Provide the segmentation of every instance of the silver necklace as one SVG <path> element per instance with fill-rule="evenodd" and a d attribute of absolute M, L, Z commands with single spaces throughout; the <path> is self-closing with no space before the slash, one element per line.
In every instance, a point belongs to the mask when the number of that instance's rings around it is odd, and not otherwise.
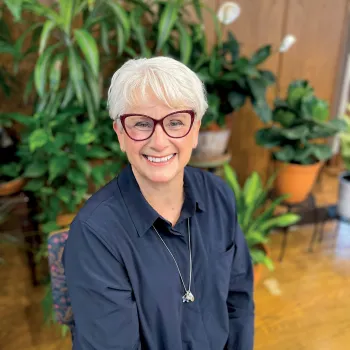
<path fill-rule="evenodd" d="M 187 227 L 188 229 L 189 243 L 189 248 L 190 264 L 189 285 L 188 289 L 187 290 L 183 279 L 183 278 L 176 260 L 174 256 L 160 235 L 155 227 L 153 225 L 153 228 L 157 234 L 160 239 L 163 243 L 168 251 L 172 257 L 175 263 L 181 280 L 184 288 L 185 289 L 185 293 L 182 298 L 183 303 L 188 302 L 194 302 L 194 296 L 191 291 L 192 269 L 192 265 L 191 244 L 191 240 L 190 223 L 188 218 L 187 223 L 188 223 Z"/>

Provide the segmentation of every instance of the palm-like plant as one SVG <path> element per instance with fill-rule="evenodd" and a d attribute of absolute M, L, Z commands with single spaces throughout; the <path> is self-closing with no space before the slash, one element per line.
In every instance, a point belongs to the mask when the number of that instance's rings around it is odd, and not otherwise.
<path fill-rule="evenodd" d="M 274 268 L 271 260 L 260 247 L 268 241 L 269 235 L 273 229 L 289 226 L 295 224 L 300 220 L 300 216 L 294 213 L 275 214 L 275 210 L 283 201 L 287 196 L 281 196 L 270 202 L 269 197 L 269 192 L 273 186 L 274 176 L 271 176 L 265 186 L 264 186 L 258 173 L 253 172 L 242 187 L 239 184 L 235 171 L 226 163 L 224 167 L 225 178 L 235 195 L 238 221 L 246 239 L 251 255 L 254 264 L 262 263 L 270 269 Z"/>

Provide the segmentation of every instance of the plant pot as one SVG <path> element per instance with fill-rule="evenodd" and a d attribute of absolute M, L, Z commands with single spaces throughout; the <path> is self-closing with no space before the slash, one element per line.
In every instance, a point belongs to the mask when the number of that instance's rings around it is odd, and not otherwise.
<path fill-rule="evenodd" d="M 278 161 L 275 161 L 275 168 L 278 172 L 276 178 L 274 187 L 277 195 L 282 195 L 289 194 L 289 197 L 284 201 L 290 203 L 299 203 L 305 200 L 312 190 L 314 184 L 323 162 L 318 163 L 309 165 L 303 165 L 286 163 Z"/>
<path fill-rule="evenodd" d="M 254 286 L 256 287 L 258 285 L 262 278 L 263 264 L 259 263 L 260 264 L 255 264 L 253 265 L 254 281 Z M 261 250 L 268 256 L 269 256 L 269 252 L 267 246 L 264 244 L 259 244 L 256 248 L 260 249 Z"/>
<path fill-rule="evenodd" d="M 9 196 L 16 193 L 20 192 L 21 190 L 24 186 L 26 182 L 26 181 L 24 178 L 20 177 L 10 181 L 2 183 L 0 183 L 0 196 Z"/>
<path fill-rule="evenodd" d="M 340 175 L 339 182 L 339 187 L 338 192 L 339 190 L 338 206 L 337 211 L 338 209 L 338 215 L 348 221 L 350 221 L 350 171 L 346 171 Z"/>
<path fill-rule="evenodd" d="M 61 227 L 65 227 L 69 226 L 75 217 L 76 215 L 76 213 L 67 213 L 63 214 L 59 214 L 56 218 L 56 224 Z"/>
<path fill-rule="evenodd" d="M 216 131 L 210 130 L 200 130 L 199 135 L 198 144 L 196 148 L 193 152 L 193 156 L 208 157 L 213 157 L 223 155 L 227 149 L 228 143 L 230 137 L 231 131 L 230 129 L 221 129 Z"/>

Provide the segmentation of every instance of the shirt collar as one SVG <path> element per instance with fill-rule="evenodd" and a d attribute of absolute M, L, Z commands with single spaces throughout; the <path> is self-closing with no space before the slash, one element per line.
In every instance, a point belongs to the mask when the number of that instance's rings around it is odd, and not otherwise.
<path fill-rule="evenodd" d="M 139 236 L 143 236 L 150 228 L 160 216 L 145 199 L 141 191 L 134 175 L 130 164 L 128 164 L 121 172 L 118 177 L 118 184 L 123 198 Z M 184 183 L 185 199 L 179 221 L 185 219 L 194 215 L 196 211 L 204 211 L 205 208 L 199 191 L 196 190 L 193 185 L 193 180 L 191 175 L 185 167 Z"/>

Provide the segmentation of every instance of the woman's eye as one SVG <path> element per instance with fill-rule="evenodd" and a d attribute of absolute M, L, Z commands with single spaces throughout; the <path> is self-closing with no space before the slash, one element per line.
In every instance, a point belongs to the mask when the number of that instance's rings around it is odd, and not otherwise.
<path fill-rule="evenodd" d="M 141 127 L 143 128 L 150 127 L 150 124 L 145 122 L 137 122 L 135 125 L 135 127 Z"/>
<path fill-rule="evenodd" d="M 178 120 L 173 120 L 169 122 L 170 126 L 180 126 L 184 125 L 182 121 Z"/>

